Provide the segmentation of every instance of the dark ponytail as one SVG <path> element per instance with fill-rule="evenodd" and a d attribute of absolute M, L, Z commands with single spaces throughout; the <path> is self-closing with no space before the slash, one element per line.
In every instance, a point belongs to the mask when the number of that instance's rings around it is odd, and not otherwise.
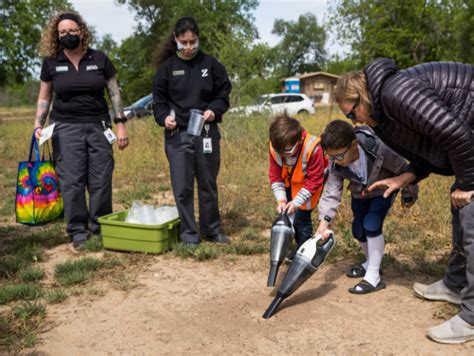
<path fill-rule="evenodd" d="M 197 23 L 194 18 L 189 16 L 186 16 L 179 19 L 176 23 L 173 31 L 169 36 L 162 44 L 160 48 L 156 57 L 155 64 L 157 68 L 167 59 L 175 54 L 177 50 L 177 46 L 174 37 L 178 37 L 183 34 L 189 31 L 198 36 L 199 36 L 199 29 Z"/>

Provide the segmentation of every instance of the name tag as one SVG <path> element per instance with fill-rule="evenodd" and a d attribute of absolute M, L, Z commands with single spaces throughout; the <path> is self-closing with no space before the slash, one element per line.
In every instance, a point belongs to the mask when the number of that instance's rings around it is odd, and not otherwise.
<path fill-rule="evenodd" d="M 56 66 L 56 72 L 66 72 L 70 69 L 69 68 L 68 66 Z"/>
<path fill-rule="evenodd" d="M 203 153 L 206 154 L 212 154 L 213 150 L 212 149 L 212 139 L 208 137 L 204 138 L 203 139 Z"/>
<path fill-rule="evenodd" d="M 185 71 L 183 70 L 174 70 L 176 71 L 172 71 L 172 75 L 174 76 L 178 76 L 186 74 L 185 73 Z"/>
<path fill-rule="evenodd" d="M 104 131 L 104 134 L 110 144 L 112 144 L 116 141 L 116 137 L 112 130 L 109 128 Z"/>

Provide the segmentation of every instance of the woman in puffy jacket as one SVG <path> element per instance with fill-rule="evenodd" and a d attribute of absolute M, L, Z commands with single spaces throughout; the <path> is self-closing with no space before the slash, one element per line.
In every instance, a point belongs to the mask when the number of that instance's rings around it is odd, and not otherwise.
<path fill-rule="evenodd" d="M 455 180 L 451 190 L 452 229 L 453 233 L 452 249 L 444 278 L 430 285 L 415 283 L 413 288 L 417 296 L 430 300 L 441 300 L 461 305 L 460 313 L 442 324 L 428 329 L 428 336 L 433 340 L 444 343 L 460 343 L 474 339 L 474 138 L 474 67 L 470 64 L 447 62 L 436 62 L 426 63 L 402 70 L 398 69 L 392 60 L 383 58 L 368 64 L 363 71 L 347 73 L 339 79 L 334 97 L 342 112 L 354 123 L 367 123 L 382 141 L 409 161 L 413 172 L 407 172 L 398 177 L 390 178 L 374 183 L 369 190 L 386 186 L 385 197 L 394 191 L 425 178 L 431 173 L 454 176 Z"/>

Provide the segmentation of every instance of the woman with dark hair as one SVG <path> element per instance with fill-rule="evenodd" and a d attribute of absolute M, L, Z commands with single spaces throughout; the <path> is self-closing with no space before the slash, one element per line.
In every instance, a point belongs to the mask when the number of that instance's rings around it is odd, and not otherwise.
<path fill-rule="evenodd" d="M 435 62 L 422 64 L 400 71 L 391 59 L 378 59 L 365 67 L 364 71 L 348 73 L 338 80 L 335 99 L 343 113 L 355 123 L 365 123 L 371 126 L 379 138 L 391 148 L 410 161 L 412 171 L 374 183 L 368 190 L 386 188 L 384 197 L 411 183 L 425 178 L 432 173 L 456 177 L 451 192 L 452 229 L 453 235 L 451 253 L 444 278 L 430 285 L 415 283 L 414 290 L 416 295 L 427 300 L 440 300 L 462 305 L 460 313 L 442 324 L 428 329 L 428 337 L 442 343 L 460 343 L 474 339 L 474 134 L 474 67 L 470 64 L 447 62 Z"/>
<path fill-rule="evenodd" d="M 174 196 L 181 220 L 180 236 L 183 243 L 190 246 L 198 245 L 200 240 L 194 216 L 194 179 L 197 181 L 199 205 L 199 224 L 200 232 L 204 239 L 219 243 L 230 243 L 229 239 L 222 231 L 218 203 L 217 178 L 220 162 L 220 135 L 217 123 L 222 122 L 222 117 L 229 107 L 229 97 L 231 86 L 226 70 L 215 58 L 206 54 L 199 50 L 199 28 L 193 17 L 184 17 L 178 20 L 171 35 L 159 52 L 157 65 L 158 69 L 153 81 L 154 114 L 156 122 L 165 128 L 165 149 L 170 166 L 170 173 Z M 186 133 L 191 109 L 202 110 L 205 123 L 201 136 L 191 136 Z"/>
<path fill-rule="evenodd" d="M 117 138 L 119 149 L 124 149 L 129 144 L 125 123 L 126 119 L 124 115 L 117 81 L 115 77 L 116 71 L 112 63 L 104 53 L 90 48 L 91 34 L 86 24 L 79 14 L 73 11 L 63 11 L 53 16 L 43 34 L 40 43 L 40 54 L 44 57 L 40 77 L 40 85 L 35 123 L 35 133 L 37 138 L 41 137 L 43 127 L 49 112 L 54 93 L 54 101 L 50 116 L 50 123 L 54 123 L 53 142 L 53 153 L 60 182 L 64 205 L 65 218 L 67 223 L 67 232 L 71 239 L 75 250 L 81 250 L 85 242 L 91 234 L 100 236 L 100 227 L 98 217 L 112 212 L 112 174 L 114 166 L 112 143 L 114 135 L 111 131 L 111 126 L 108 106 L 104 96 L 104 89 L 107 88 L 114 108 L 117 127 Z M 86 187 L 89 194 L 89 204 L 86 203 Z"/>

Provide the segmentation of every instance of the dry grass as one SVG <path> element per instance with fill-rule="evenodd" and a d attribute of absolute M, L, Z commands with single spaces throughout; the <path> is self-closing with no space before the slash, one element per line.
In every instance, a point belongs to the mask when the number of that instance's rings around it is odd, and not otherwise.
<path fill-rule="evenodd" d="M 0 122 L 4 120 L 7 121 L 17 119 L 25 119 L 29 118 L 32 123 L 33 120 L 35 115 L 36 109 L 33 107 L 27 106 L 23 106 L 25 107 L 0 107 Z"/>
<path fill-rule="evenodd" d="M 270 119 L 260 115 L 250 117 L 227 116 L 221 126 L 221 168 L 218 180 L 220 205 L 226 232 L 236 239 L 248 229 L 267 230 L 275 216 L 273 199 L 269 186 L 267 174 L 267 133 Z M 442 260 L 449 250 L 450 234 L 449 187 L 453 178 L 433 176 L 421 183 L 420 199 L 411 210 L 403 210 L 397 200 L 386 222 L 387 252 L 406 265 L 434 275 L 440 272 L 434 267 L 438 260 Z M 114 193 L 114 208 L 118 209 L 129 206 L 136 199 L 157 205 L 174 203 L 170 186 L 168 165 L 164 151 L 162 129 L 156 125 L 152 118 L 142 120 L 132 120 L 128 125 L 131 144 L 125 151 L 115 150 Z M 4 168 L 0 174 L 0 201 L 0 217 L 5 224 L 13 221 L 13 204 L 17 162 L 26 159 L 32 126 L 31 122 L 17 121 L 0 124 L 0 153 L 4 159 Z M 343 242 L 339 247 L 340 252 L 356 252 L 356 245 L 350 236 L 351 211 L 349 206 L 350 196 L 346 191 L 334 227 Z M 300 117 L 303 126 L 311 133 L 318 135 L 330 120 L 338 117 L 338 112 L 333 112 L 331 119 L 327 109 L 321 108 L 316 115 Z"/>

